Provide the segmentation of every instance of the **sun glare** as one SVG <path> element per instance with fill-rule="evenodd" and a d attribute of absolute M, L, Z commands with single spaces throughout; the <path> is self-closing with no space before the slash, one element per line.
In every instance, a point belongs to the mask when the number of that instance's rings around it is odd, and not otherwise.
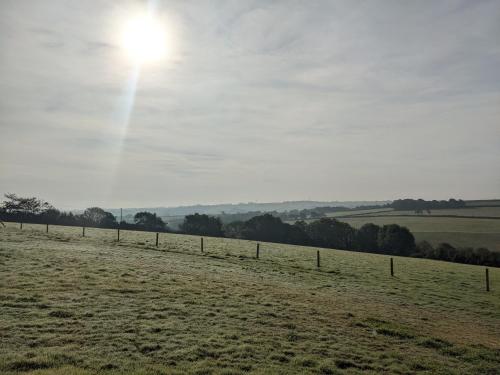
<path fill-rule="evenodd" d="M 158 61 L 164 58 L 167 52 L 166 35 L 163 25 L 156 19 L 152 16 L 143 16 L 130 19 L 124 26 L 122 36 L 122 46 L 131 60 L 139 64 Z"/>

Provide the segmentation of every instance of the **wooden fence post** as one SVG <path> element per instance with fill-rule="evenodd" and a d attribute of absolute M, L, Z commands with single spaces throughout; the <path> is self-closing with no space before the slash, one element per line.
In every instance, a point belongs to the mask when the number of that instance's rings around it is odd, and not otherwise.
<path fill-rule="evenodd" d="M 21 221 L 20 223 L 20 228 L 22 231 L 23 226 L 23 224 Z"/>
<path fill-rule="evenodd" d="M 156 233 L 156 247 L 158 247 L 159 241 L 159 233 Z"/>
<path fill-rule="evenodd" d="M 120 239 L 120 229 L 117 229 L 117 240 L 119 243 Z"/>
<path fill-rule="evenodd" d="M 487 268 L 485 269 L 486 283 L 486 291 L 488 292 L 490 291 L 489 278 L 489 269 Z"/>
<path fill-rule="evenodd" d="M 394 276 L 394 270 L 393 259 L 391 256 L 390 261 L 390 268 L 391 276 Z"/>
<path fill-rule="evenodd" d="M 82 237 L 85 237 L 85 227 L 82 227 Z"/>
<path fill-rule="evenodd" d="M 321 251 L 317 250 L 317 268 L 320 268 L 320 252 Z"/>
<path fill-rule="evenodd" d="M 261 244 L 257 243 L 256 248 L 256 259 L 259 259 L 260 251 L 260 245 Z"/>
<path fill-rule="evenodd" d="M 200 246 L 201 248 L 201 252 L 205 251 L 204 250 L 204 240 L 202 236 L 201 238 Z"/>

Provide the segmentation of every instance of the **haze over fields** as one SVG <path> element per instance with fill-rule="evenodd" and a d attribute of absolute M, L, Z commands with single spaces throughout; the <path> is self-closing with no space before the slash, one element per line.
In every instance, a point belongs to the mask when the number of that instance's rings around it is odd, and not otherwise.
<path fill-rule="evenodd" d="M 266 202 L 296 200 L 389 200 L 405 196 L 432 199 L 462 198 L 467 199 L 497 198 L 500 187 L 500 69 L 500 3 L 496 1 L 338 1 L 288 2 L 249 1 L 215 2 L 149 1 L 149 6 L 159 23 L 136 33 L 135 16 L 148 8 L 146 1 L 6 1 L 0 1 L 0 190 L 39 196 L 64 209 L 83 208 L 90 203 L 104 207 L 149 207 L 230 202 Z"/>
<path fill-rule="evenodd" d="M 272 375 L 276 374 L 317 375 L 499 375 L 500 359 L 500 0 L 208 0 L 0 0 L 0 375 Z"/>

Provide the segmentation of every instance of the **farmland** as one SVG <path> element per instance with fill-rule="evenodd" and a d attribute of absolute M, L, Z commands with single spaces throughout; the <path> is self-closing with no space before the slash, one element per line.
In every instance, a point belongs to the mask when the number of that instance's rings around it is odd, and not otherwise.
<path fill-rule="evenodd" d="M 364 215 L 369 216 L 373 215 L 377 216 L 394 215 L 399 216 L 403 215 L 405 216 L 409 215 L 422 217 L 435 216 L 446 216 L 469 217 L 477 217 L 500 218 L 500 206 L 493 207 L 472 207 L 448 209 L 433 209 L 428 213 L 424 211 L 422 214 L 417 213 L 414 211 L 407 211 L 387 209 L 383 210 L 359 210 L 348 212 L 344 212 L 340 215 L 336 216 L 348 216 L 353 215 L 360 216 Z"/>
<path fill-rule="evenodd" d="M 472 200 L 466 201 L 466 206 L 473 207 L 485 207 L 500 206 L 500 200 L 498 199 L 493 199 L 491 200 Z"/>
<path fill-rule="evenodd" d="M 384 214 L 388 213 L 393 212 L 393 208 L 377 208 L 373 209 L 359 209 L 347 211 L 338 211 L 327 213 L 326 216 L 331 217 L 351 216 L 352 215 L 365 215 Z"/>
<path fill-rule="evenodd" d="M 395 258 L 395 277 L 390 277 L 387 256 L 321 249 L 321 269 L 316 269 L 316 248 L 261 243 L 260 259 L 255 259 L 255 242 L 205 237 L 205 253 L 200 253 L 200 237 L 168 234 L 161 234 L 158 248 L 152 233 L 122 231 L 119 244 L 114 230 L 87 229 L 85 238 L 81 238 L 81 228 L 51 227 L 46 235 L 44 226 L 25 225 L 22 231 L 13 223 L 0 231 L 0 373 L 81 374 L 134 372 L 138 374 L 285 373 L 341 374 L 374 373 L 408 374 L 425 373 L 468 374 L 495 374 L 500 364 L 500 269 L 490 268 L 491 292 L 484 291 L 484 268 L 412 258 Z"/>
<path fill-rule="evenodd" d="M 339 220 L 346 222 L 355 227 L 359 227 L 366 223 L 373 223 L 378 225 L 382 225 L 395 223 L 409 228 L 414 235 L 417 241 L 422 240 L 427 240 L 433 244 L 437 244 L 441 242 L 447 242 L 454 246 L 486 247 L 492 250 L 500 251 L 500 220 L 496 219 L 472 218 L 435 217 L 411 216 L 394 216 L 387 215 L 383 216 L 370 216 L 348 217 L 339 218 Z"/>
<path fill-rule="evenodd" d="M 457 247 L 485 247 L 494 251 L 500 251 L 500 206 L 494 206 L 495 201 L 477 201 L 483 205 L 488 203 L 492 206 L 473 206 L 464 208 L 432 210 L 428 213 L 417 214 L 413 211 L 397 211 L 390 208 L 346 211 L 328 213 L 327 216 L 332 217 L 358 228 L 367 223 L 373 223 L 378 225 L 397 224 L 407 227 L 414 235 L 417 241 L 427 240 L 434 245 L 445 242 Z M 318 219 L 307 219 L 307 223 Z M 293 220 L 288 222 L 293 224 Z"/>

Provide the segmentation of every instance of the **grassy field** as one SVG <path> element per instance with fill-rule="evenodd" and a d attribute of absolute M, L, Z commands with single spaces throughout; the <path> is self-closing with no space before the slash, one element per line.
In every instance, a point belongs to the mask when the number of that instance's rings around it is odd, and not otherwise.
<path fill-rule="evenodd" d="M 390 209 L 382 212 L 378 210 L 366 210 L 339 212 L 329 216 L 336 218 L 358 228 L 367 223 L 373 223 L 378 225 L 397 224 L 408 227 L 414 235 L 417 241 L 425 240 L 435 245 L 446 242 L 456 247 L 485 247 L 491 250 L 500 251 L 500 219 L 488 219 L 484 217 L 500 217 L 500 206 L 498 207 L 478 207 L 459 209 L 431 210 L 431 214 L 418 215 L 411 211 L 394 211 Z M 437 215 L 466 216 L 476 216 L 474 217 L 440 217 Z"/>
<path fill-rule="evenodd" d="M 413 216 L 407 217 L 375 216 L 368 217 L 360 216 L 362 217 L 339 218 L 339 220 L 346 222 L 355 227 L 359 227 L 366 223 L 374 223 L 378 225 L 392 224 L 394 223 L 405 226 L 411 230 L 417 240 L 426 240 L 434 244 L 442 242 L 447 242 L 455 246 L 486 247 L 491 250 L 500 251 L 500 220 L 494 219 L 470 218 L 431 217 Z"/>
<path fill-rule="evenodd" d="M 500 218 L 500 206 L 497 207 L 478 207 L 458 208 L 454 208 L 438 210 L 432 210 L 428 214 L 425 210 L 422 214 L 418 214 L 413 211 L 397 211 L 389 209 L 384 211 L 376 210 L 369 211 L 367 210 L 351 211 L 351 215 L 347 211 L 340 215 L 336 216 L 364 216 L 362 215 L 371 216 L 381 216 L 394 215 L 399 216 L 404 215 L 419 216 L 423 217 L 430 216 L 469 216 L 481 218 L 482 217 L 496 217 Z"/>
<path fill-rule="evenodd" d="M 500 200 L 498 199 L 494 200 L 474 200 L 466 201 L 466 206 L 476 207 L 487 206 L 500 206 Z"/>
<path fill-rule="evenodd" d="M 394 210 L 391 208 L 376 208 L 376 209 L 354 210 L 344 211 L 330 212 L 326 214 L 326 216 L 331 217 L 347 216 L 356 215 L 362 215 L 366 214 L 370 215 L 377 214 L 383 214 L 392 212 Z"/>
<path fill-rule="evenodd" d="M 434 209 L 430 211 L 430 214 L 424 211 L 422 214 L 418 214 L 413 211 L 397 211 L 389 209 L 385 211 L 376 212 L 376 210 L 365 212 L 363 210 L 357 211 L 352 211 L 351 210 L 352 214 L 350 214 L 346 212 L 342 215 L 336 215 L 339 216 L 348 216 L 353 214 L 382 216 L 391 215 L 433 216 L 462 216 L 485 217 L 496 217 L 500 218 L 500 206 L 495 207 L 475 207 L 451 209 Z"/>
<path fill-rule="evenodd" d="M 205 253 L 199 251 L 199 237 L 161 234 L 159 248 L 154 247 L 154 234 L 122 231 L 120 244 L 116 242 L 116 231 L 88 229 L 85 238 L 81 238 L 81 228 L 51 227 L 47 235 L 44 226 L 26 225 L 22 231 L 10 223 L 7 229 L 0 229 L 0 374 L 113 374 L 126 373 L 149 374 L 275 374 L 497 374 L 500 367 L 500 268 L 490 269 L 491 291 L 485 292 L 484 268 L 427 260 L 395 257 L 395 278 L 389 275 L 389 257 L 378 255 L 321 249 L 321 269 L 316 269 L 316 248 L 261 243 L 260 259 L 255 259 L 255 243 L 228 239 L 205 238 Z"/>

